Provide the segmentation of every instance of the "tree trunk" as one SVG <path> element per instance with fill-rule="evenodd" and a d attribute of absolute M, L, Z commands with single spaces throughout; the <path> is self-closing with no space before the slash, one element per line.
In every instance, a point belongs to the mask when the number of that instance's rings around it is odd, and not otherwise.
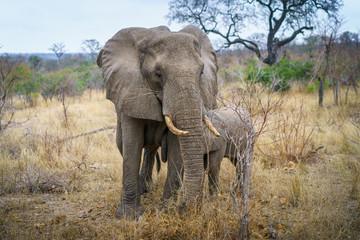
<path fill-rule="evenodd" d="M 276 54 L 277 48 L 274 47 L 268 50 L 268 55 L 263 61 L 264 63 L 269 65 L 270 66 L 271 66 L 276 63 L 277 59 L 277 52 Z"/>
<path fill-rule="evenodd" d="M 339 87 L 338 82 L 334 77 L 333 82 L 333 90 L 334 102 L 337 106 L 338 105 L 339 93 Z"/>
<path fill-rule="evenodd" d="M 328 73 L 329 63 L 329 59 L 330 47 L 327 46 L 326 49 L 325 56 L 326 60 L 326 64 L 324 72 L 322 78 L 318 78 L 320 84 L 319 85 L 319 106 L 323 107 L 323 97 L 325 81 L 326 77 Z"/>
<path fill-rule="evenodd" d="M 322 79 L 318 78 L 319 82 L 319 106 L 321 106 L 322 108 L 323 104 L 323 99 L 324 85 L 325 79 L 323 76 Z"/>

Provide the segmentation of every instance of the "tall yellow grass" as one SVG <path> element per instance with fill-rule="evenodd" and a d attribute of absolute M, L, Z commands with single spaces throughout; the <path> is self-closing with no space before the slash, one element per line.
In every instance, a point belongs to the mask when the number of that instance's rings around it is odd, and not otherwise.
<path fill-rule="evenodd" d="M 116 116 L 112 103 L 106 100 L 102 91 L 90 97 L 86 94 L 81 98 L 67 99 L 68 113 L 68 124 L 64 125 L 64 115 L 60 102 L 44 102 L 38 99 L 36 107 L 17 110 L 15 117 L 17 124 L 8 129 L 0 138 L 0 239 L 7 239 L 213 239 L 235 239 L 239 234 L 239 217 L 236 213 L 229 193 L 231 184 L 235 181 L 235 168 L 227 159 L 222 162 L 220 176 L 220 193 L 211 199 L 206 193 L 202 209 L 191 209 L 185 214 L 179 214 L 176 210 L 176 203 L 171 201 L 166 206 L 161 200 L 162 190 L 166 176 L 166 164 L 162 166 L 160 173 L 153 172 L 154 189 L 141 199 L 147 211 L 139 222 L 115 219 L 114 214 L 120 199 L 122 172 L 122 159 L 116 147 L 114 129 L 64 141 L 64 139 L 107 126 L 115 126 Z M 264 239 L 274 237 L 281 239 L 357 239 L 360 235 L 360 162 L 359 137 L 356 133 L 356 127 L 360 120 L 355 113 L 360 113 L 360 98 L 354 94 L 349 97 L 350 103 L 341 107 L 332 105 L 332 92 L 326 91 L 324 101 L 326 107 L 318 108 L 316 94 L 308 94 L 298 86 L 285 93 L 283 104 L 273 113 L 269 127 L 259 139 L 255 151 L 255 161 L 252 167 L 251 197 L 249 210 L 250 230 L 253 239 Z M 298 129 L 298 134 L 294 134 L 294 129 Z M 229 91 L 225 86 L 222 91 Z"/>

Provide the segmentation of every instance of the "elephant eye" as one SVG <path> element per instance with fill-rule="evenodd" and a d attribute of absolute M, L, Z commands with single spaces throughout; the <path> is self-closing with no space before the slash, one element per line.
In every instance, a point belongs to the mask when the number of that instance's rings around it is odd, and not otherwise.
<path fill-rule="evenodd" d="M 155 74 L 158 78 L 161 78 L 162 76 L 161 72 L 159 71 L 161 70 L 157 70 Z"/>

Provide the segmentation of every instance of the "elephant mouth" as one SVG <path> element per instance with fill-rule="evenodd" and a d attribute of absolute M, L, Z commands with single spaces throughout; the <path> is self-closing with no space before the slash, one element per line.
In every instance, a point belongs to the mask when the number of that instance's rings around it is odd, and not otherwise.
<path fill-rule="evenodd" d="M 165 121 L 167 126 L 172 133 L 179 136 L 184 136 L 189 134 L 189 131 L 187 131 L 181 130 L 176 127 L 175 126 L 170 116 L 165 115 Z M 220 135 L 219 133 L 208 118 L 206 117 L 204 117 L 203 120 L 208 129 L 217 137 L 221 136 Z"/>

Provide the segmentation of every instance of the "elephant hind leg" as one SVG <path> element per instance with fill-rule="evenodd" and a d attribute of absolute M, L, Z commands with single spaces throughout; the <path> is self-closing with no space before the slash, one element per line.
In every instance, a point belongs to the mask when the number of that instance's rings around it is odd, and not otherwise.
<path fill-rule="evenodd" d="M 153 186 L 152 174 L 155 160 L 156 154 L 158 150 L 158 147 L 149 147 L 144 149 L 143 160 L 140 175 L 141 194 L 148 192 Z"/>
<path fill-rule="evenodd" d="M 123 151 L 122 136 L 121 121 L 120 119 L 121 117 L 119 113 L 117 119 L 116 136 L 116 143 L 121 155 L 123 155 Z"/>
<path fill-rule="evenodd" d="M 164 188 L 163 199 L 166 200 L 173 196 L 177 196 L 177 191 L 180 189 L 182 182 L 184 172 L 179 143 L 177 138 L 174 134 L 170 133 L 168 135 L 167 153 L 166 151 L 167 157 L 168 169 L 167 173 L 167 177 Z"/>

